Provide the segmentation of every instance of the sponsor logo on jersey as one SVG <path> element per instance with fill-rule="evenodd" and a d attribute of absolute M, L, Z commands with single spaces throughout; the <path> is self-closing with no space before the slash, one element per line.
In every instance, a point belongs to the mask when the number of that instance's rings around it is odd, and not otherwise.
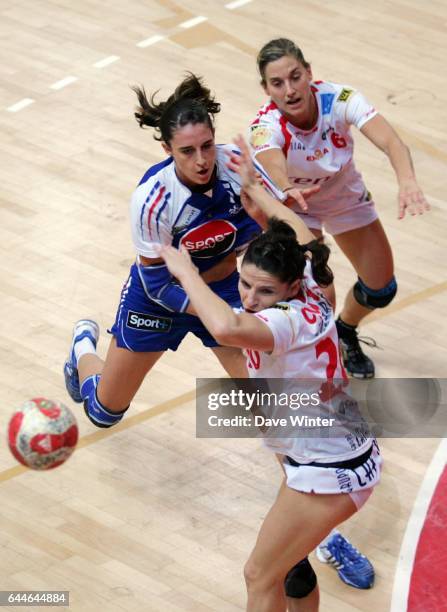
<path fill-rule="evenodd" d="M 293 150 L 306 150 L 306 149 L 305 145 L 298 141 L 295 140 L 291 142 L 290 149 Z"/>
<path fill-rule="evenodd" d="M 290 309 L 290 305 L 286 303 L 282 302 L 280 302 L 275 304 L 271 307 L 274 308 L 279 309 L 283 311 L 289 311 Z"/>
<path fill-rule="evenodd" d="M 232 216 L 237 214 L 242 210 L 243 206 L 241 205 L 236 204 L 229 209 L 229 214 L 232 215 Z"/>
<path fill-rule="evenodd" d="M 321 96 L 322 114 L 325 115 L 329 114 L 332 108 L 333 103 L 335 95 L 336 94 L 330 93 L 321 94 Z"/>
<path fill-rule="evenodd" d="M 353 89 L 343 88 L 338 98 L 337 97 L 337 101 L 344 102 L 346 102 L 352 94 L 353 93 Z"/>
<path fill-rule="evenodd" d="M 331 126 L 328 127 L 328 128 L 321 133 L 321 136 L 322 140 L 327 140 L 328 135 L 333 132 L 334 132 L 334 128 Z"/>
<path fill-rule="evenodd" d="M 266 127 L 257 125 L 251 128 L 250 143 L 254 149 L 258 149 L 268 144 L 272 136 L 272 133 L 270 129 Z"/>
<path fill-rule="evenodd" d="M 164 317 L 150 315 L 129 310 L 127 316 L 126 327 L 142 331 L 164 332 L 165 333 L 171 331 L 172 319 Z"/>
<path fill-rule="evenodd" d="M 315 178 L 309 177 L 296 177 L 292 179 L 295 184 L 304 185 L 318 184 L 321 183 L 328 181 L 331 177 L 332 176 L 326 176 L 324 177 L 319 177 Z"/>
<path fill-rule="evenodd" d="M 315 150 L 313 155 L 310 155 L 306 156 L 306 160 L 309 161 L 315 161 L 319 160 L 330 151 L 326 147 L 323 150 L 319 149 Z"/>
<path fill-rule="evenodd" d="M 230 222 L 225 220 L 212 220 L 192 229 L 181 238 L 180 245 L 185 246 L 191 255 L 197 258 L 211 258 L 229 251 L 235 242 L 237 231 L 236 227 Z"/>
<path fill-rule="evenodd" d="M 189 205 L 186 205 L 176 220 L 176 225 L 172 229 L 172 234 L 175 235 L 179 233 L 185 229 L 199 216 L 201 211 L 198 209 Z"/>

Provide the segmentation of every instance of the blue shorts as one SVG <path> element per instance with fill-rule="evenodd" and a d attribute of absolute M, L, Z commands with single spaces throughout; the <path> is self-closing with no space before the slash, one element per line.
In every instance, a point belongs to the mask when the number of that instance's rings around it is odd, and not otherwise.
<path fill-rule="evenodd" d="M 148 299 L 138 274 L 135 263 L 131 268 L 129 277 L 123 288 L 115 322 L 110 332 L 116 339 L 117 346 L 136 352 L 157 352 L 169 349 L 175 351 L 187 333 L 191 332 L 199 338 L 206 347 L 215 347 L 219 345 L 204 326 L 198 317 L 183 313 L 171 312 Z M 241 306 L 238 285 L 239 273 L 236 271 L 221 281 L 210 283 L 209 287 L 226 302 L 234 308 Z"/>

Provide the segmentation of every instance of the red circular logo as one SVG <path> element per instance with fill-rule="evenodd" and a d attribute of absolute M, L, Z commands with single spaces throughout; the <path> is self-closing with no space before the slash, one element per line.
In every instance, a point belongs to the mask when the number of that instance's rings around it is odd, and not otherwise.
<path fill-rule="evenodd" d="M 197 227 L 190 230 L 182 237 L 180 244 L 186 247 L 192 256 L 198 258 L 211 258 L 229 251 L 235 242 L 237 229 L 233 224 L 225 220 L 215 220 L 206 222 Z"/>

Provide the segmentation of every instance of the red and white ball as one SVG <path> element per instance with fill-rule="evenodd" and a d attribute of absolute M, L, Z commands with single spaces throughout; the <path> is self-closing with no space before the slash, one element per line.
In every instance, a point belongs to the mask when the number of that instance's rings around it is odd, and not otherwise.
<path fill-rule="evenodd" d="M 78 440 L 78 428 L 76 420 L 70 409 L 62 403 L 43 398 L 35 398 L 25 402 L 11 417 L 8 428 L 8 436 L 9 448 L 16 459 L 25 466 L 37 470 L 45 470 L 54 468 L 65 462 L 73 452 Z"/>

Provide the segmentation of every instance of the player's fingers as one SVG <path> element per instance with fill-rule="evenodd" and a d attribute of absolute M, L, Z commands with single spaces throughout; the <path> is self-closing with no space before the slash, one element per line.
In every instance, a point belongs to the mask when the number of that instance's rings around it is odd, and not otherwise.
<path fill-rule="evenodd" d="M 302 194 L 304 198 L 309 197 L 314 194 L 319 192 L 322 186 L 316 185 L 315 186 L 309 187 L 301 190 L 301 194 Z"/>
<path fill-rule="evenodd" d="M 403 196 L 399 196 L 398 203 L 398 219 L 403 219 L 405 215 L 405 209 L 406 207 L 405 202 Z"/>

